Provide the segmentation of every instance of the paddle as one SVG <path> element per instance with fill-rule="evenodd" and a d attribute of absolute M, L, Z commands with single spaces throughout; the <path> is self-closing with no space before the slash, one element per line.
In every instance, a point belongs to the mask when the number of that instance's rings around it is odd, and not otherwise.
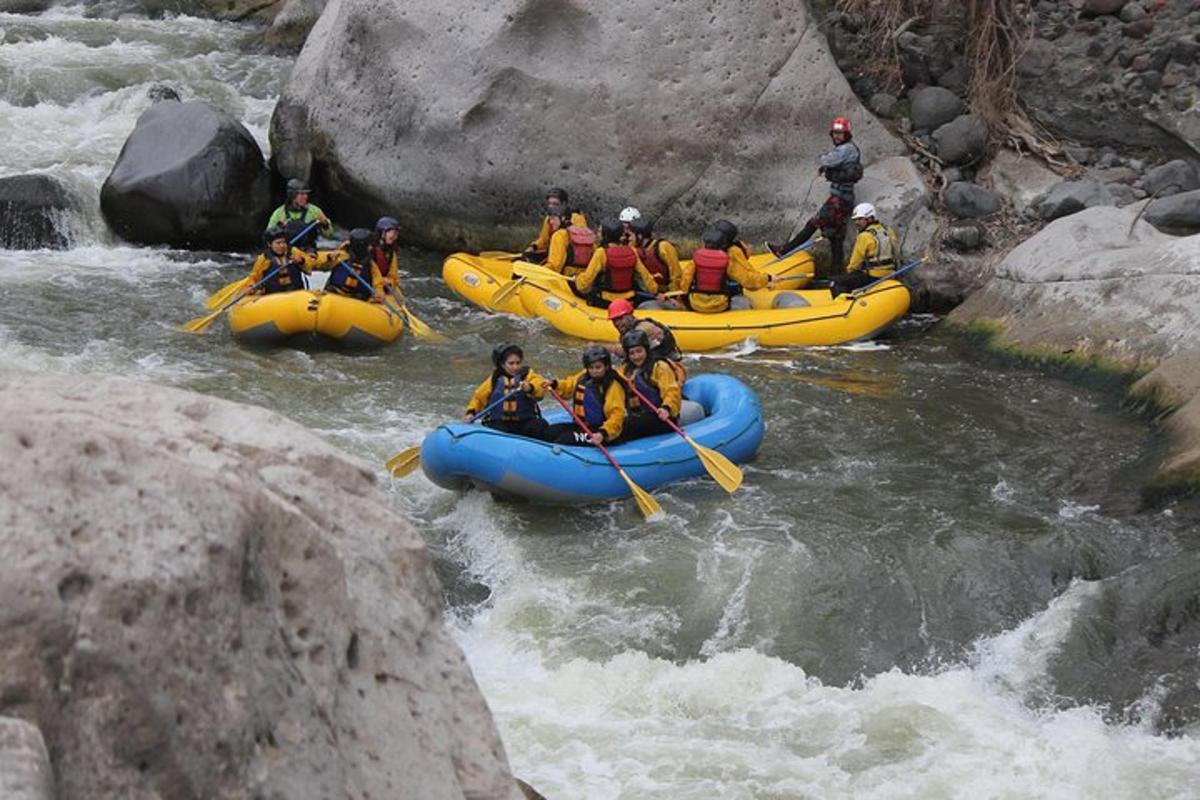
<path fill-rule="evenodd" d="M 665 421 L 671 428 L 693 447 L 709 475 L 729 493 L 733 493 L 743 482 L 743 472 L 721 453 L 701 445 L 684 432 L 669 416 Z M 648 406 L 657 414 L 659 410 L 636 386 L 635 382 L 630 380 L 622 373 L 618 371 L 616 373 L 629 388 Z"/>
<path fill-rule="evenodd" d="M 765 269 L 789 258 L 797 253 L 804 251 L 815 245 L 817 239 L 810 239 L 771 261 L 759 269 Z M 777 274 L 777 276 L 785 274 L 786 270 Z M 799 265 L 795 265 L 789 269 Z"/>
<path fill-rule="evenodd" d="M 420 446 L 405 449 L 388 459 L 385 463 L 385 467 L 394 477 L 401 478 L 413 472 L 420 463 Z M 513 390 L 487 406 L 473 416 L 472 423 L 484 419 L 487 413 L 520 392 L 519 388 Z"/>
<path fill-rule="evenodd" d="M 858 297 L 869 289 L 884 281 L 892 279 L 899 275 L 903 274 L 922 264 L 927 259 L 923 257 L 904 266 L 885 276 L 879 278 L 847 294 L 853 298 Z"/>
<path fill-rule="evenodd" d="M 372 297 L 380 300 L 379 304 L 388 314 L 394 318 L 402 325 L 404 324 L 404 319 L 392 309 L 367 280 L 363 278 L 360 272 L 355 269 L 349 262 L 343 261 L 333 267 L 334 271 L 339 267 L 344 267 L 358 280 L 361 285 L 369 291 Z"/>
<path fill-rule="evenodd" d="M 574 281 L 574 277 L 568 277 L 548 267 L 526 263 L 519 263 L 513 266 L 513 272 L 518 275 L 517 279 L 509 281 L 499 288 L 492 296 L 489 304 L 494 307 L 500 305 L 512 296 L 528 278 L 542 278 L 550 280 Z"/>
<path fill-rule="evenodd" d="M 436 342 L 448 342 L 448 338 L 436 332 L 409 310 L 405 299 L 401 293 L 390 284 L 385 284 L 385 291 L 392 296 L 397 303 L 400 310 L 404 315 L 413 334 L 420 338 Z"/>
<path fill-rule="evenodd" d="M 477 255 L 482 258 L 497 260 L 516 260 L 522 257 L 523 253 L 517 253 L 505 251 L 482 251 Z"/>
<path fill-rule="evenodd" d="M 248 277 L 244 277 L 226 285 L 212 294 L 203 302 L 208 309 L 215 309 L 222 305 L 231 297 L 245 287 L 248 281 Z M 314 220 L 289 241 L 289 247 L 293 245 L 303 237 L 318 224 L 320 220 Z"/>
<path fill-rule="evenodd" d="M 615 459 L 603 444 L 594 445 L 601 451 L 610 463 L 618 472 L 628 485 L 635 499 L 640 510 L 646 518 L 663 511 L 661 507 L 653 497 L 635 483 Z M 554 398 L 572 417 L 575 421 L 589 436 L 593 433 L 584 420 L 579 417 L 571 406 L 552 388 L 548 386 L 547 390 Z"/>

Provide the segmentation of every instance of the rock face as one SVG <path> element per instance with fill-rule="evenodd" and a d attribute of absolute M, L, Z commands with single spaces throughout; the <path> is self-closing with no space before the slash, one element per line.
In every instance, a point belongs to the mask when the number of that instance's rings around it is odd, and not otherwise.
<path fill-rule="evenodd" d="M 634 203 L 667 234 L 695 236 L 712 217 L 733 218 L 749 240 L 781 237 L 786 221 L 812 211 L 799 208 L 817 168 L 816 156 L 829 148 L 830 117 L 848 116 L 869 164 L 904 150 L 860 104 L 833 61 L 804 0 L 786 0 L 768 5 L 723 0 L 650 6 L 636 0 L 616 0 L 603 6 L 554 0 L 454 0 L 441 4 L 400 4 L 386 0 L 331 0 L 301 53 L 272 119 L 272 156 L 280 173 L 313 179 L 336 216 L 353 225 L 386 211 L 400 217 L 406 241 L 443 248 L 529 241 L 546 188 L 562 185 L 593 218 Z"/>
<path fill-rule="evenodd" d="M 1200 360 L 1200 260 L 1195 259 L 1200 237 L 1172 238 L 1139 220 L 1130 234 L 1137 207 L 1095 207 L 1055 221 L 1010 252 L 997 268 L 994 277 L 953 312 L 950 319 L 965 323 L 984 320 L 1000 325 L 1002 341 L 1021 347 L 1082 356 L 1094 355 L 1135 367 L 1152 369 L 1135 387 L 1175 409 L 1168 422 L 1176 432 L 1173 451 L 1158 473 L 1159 482 L 1169 483 L 1187 476 L 1200 481 L 1200 372 L 1195 369 Z"/>
<path fill-rule="evenodd" d="M 0 716 L 0 796 L 8 800 L 51 800 L 55 797 L 53 775 L 46 748 L 41 733 L 37 727 L 23 720 Z"/>
<path fill-rule="evenodd" d="M 1200 233 L 1200 189 L 1159 199 L 1152 202 L 1146 211 L 1145 217 L 1147 221 L 1164 232 L 1182 235 Z"/>
<path fill-rule="evenodd" d="M 0 439 L 7 462 L 0 476 L 0 713 L 36 722 L 46 739 L 60 797 L 281 798 L 520 798 L 489 713 L 460 651 L 442 625 L 439 587 L 423 542 L 391 509 L 369 466 L 354 461 L 276 414 L 184 392 L 120 380 L 9 374 L 0 379 Z"/>
<path fill-rule="evenodd" d="M 119 236 L 133 242 L 228 249 L 256 244 L 270 214 L 269 175 L 260 149 L 248 131 L 234 118 L 202 101 L 185 102 L 163 101 L 143 112 L 101 190 L 101 211 Z"/>
<path fill-rule="evenodd" d="M 1024 211 L 1039 197 L 1047 193 L 1053 186 L 1061 181 L 1060 176 L 1044 166 L 1031 156 L 1022 156 L 1010 150 L 1005 149 L 998 152 L 989 165 L 986 174 L 980 177 L 985 182 L 989 182 L 996 193 L 1009 201 L 1018 212 Z"/>
<path fill-rule="evenodd" d="M 0 249 L 34 249 L 43 248 L 64 249 L 70 246 L 81 205 L 78 197 L 60 181 L 48 175 L 34 174 L 0 178 Z"/>
<path fill-rule="evenodd" d="M 272 24 L 266 35 L 266 42 L 273 47 L 284 49 L 299 49 L 309 32 L 320 16 L 328 0 L 286 0 L 286 3 L 273 20 Z"/>

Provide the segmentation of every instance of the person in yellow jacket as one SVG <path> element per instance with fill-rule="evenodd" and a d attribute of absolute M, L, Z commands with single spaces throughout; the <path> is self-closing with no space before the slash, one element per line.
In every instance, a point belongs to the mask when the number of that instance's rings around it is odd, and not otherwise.
<path fill-rule="evenodd" d="M 595 250 L 586 269 L 576 277 L 574 286 L 576 293 L 602 304 L 618 299 L 630 299 L 634 297 L 638 281 L 645 291 L 653 294 L 658 291 L 658 283 L 642 262 L 635 248 L 621 243 L 624 230 L 621 223 L 614 219 L 607 219 L 601 223 L 601 246 Z"/>
<path fill-rule="evenodd" d="M 549 246 L 544 265 L 568 277 L 574 277 L 582 273 L 588 265 L 596 248 L 596 239 L 595 232 L 583 225 L 565 223 L 566 214 L 561 210 L 554 210 L 548 215 L 551 231 Z"/>
<path fill-rule="evenodd" d="M 542 438 L 546 441 L 562 444 L 599 444 L 612 443 L 621 436 L 626 416 L 626 393 L 613 369 L 611 356 L 607 349 L 599 345 L 591 345 L 583 350 L 582 360 L 585 369 L 561 380 L 549 380 L 547 384 L 572 405 L 576 415 L 586 423 L 592 434 L 588 434 L 574 421 L 549 425 Z"/>
<path fill-rule="evenodd" d="M 266 230 L 263 237 L 264 249 L 257 257 L 246 280 L 251 287 L 267 277 L 265 282 L 252 291 L 257 294 L 270 294 L 307 288 L 307 276 L 315 270 L 327 270 L 341 258 L 336 251 L 325 251 L 315 254 L 289 244 L 287 225 L 279 224 Z"/>
<path fill-rule="evenodd" d="M 854 207 L 851 218 L 857 232 L 855 241 L 845 274 L 834 276 L 831 280 L 833 296 L 863 287 L 875 279 L 886 277 L 898 268 L 899 244 L 894 231 L 887 228 L 878 220 L 876 210 L 871 203 L 861 203 Z"/>
<path fill-rule="evenodd" d="M 377 220 L 370 244 L 370 258 L 382 277 L 384 286 L 397 296 L 402 296 L 399 278 L 399 231 L 400 225 L 398 219 L 384 215 Z"/>
<path fill-rule="evenodd" d="M 512 434 L 540 439 L 548 426 L 542 417 L 538 403 L 545 395 L 546 380 L 524 364 L 523 348 L 515 344 L 506 343 L 497 346 L 492 352 L 493 373 L 479 385 L 469 401 L 464 416 L 464 422 L 473 422 L 481 411 L 488 409 L 482 424 L 490 428 Z"/>
<path fill-rule="evenodd" d="M 675 296 L 667 297 L 665 293 L 681 291 L 681 267 L 677 246 L 669 240 L 654 237 L 652 224 L 647 218 L 641 217 L 630 223 L 630 230 L 635 238 L 635 246 L 642 261 L 657 283 L 659 292 L 655 300 L 640 304 L 639 307 L 649 309 L 684 309 L 682 302 Z"/>
<path fill-rule="evenodd" d="M 552 227 L 551 218 L 556 216 L 574 226 L 586 229 L 589 221 L 581 211 L 568 209 L 568 193 L 563 189 L 555 187 L 547 191 L 545 202 L 546 215 L 543 219 L 537 237 L 527 246 L 520 259 L 528 262 L 540 264 L 544 262 L 548 255 L 551 237 L 557 228 Z"/>
<path fill-rule="evenodd" d="M 325 286 L 326 291 L 373 303 L 383 303 L 385 299 L 384 287 L 386 282 L 370 255 L 371 230 L 364 228 L 355 228 L 350 232 L 349 239 L 339 251 L 332 251 L 337 261 L 330 269 L 330 276 Z"/>
<path fill-rule="evenodd" d="M 749 300 L 740 296 L 730 298 L 730 279 L 745 289 L 756 289 L 773 285 L 773 276 L 760 272 L 750 264 L 744 248 L 740 243 L 731 240 L 727 232 L 712 226 L 702 234 L 702 247 L 694 252 L 690 263 L 685 262 L 681 267 L 681 285 L 688 293 L 685 298 L 691 310 L 701 313 L 717 313 L 732 309 L 750 308 Z"/>
<path fill-rule="evenodd" d="M 625 356 L 625 363 L 619 372 L 626 390 L 627 412 L 621 442 L 649 436 L 672 432 L 669 422 L 678 420 L 682 401 L 681 391 L 675 371 L 666 360 L 652 357 L 649 338 L 644 331 L 634 328 L 622 336 L 621 343 Z"/>

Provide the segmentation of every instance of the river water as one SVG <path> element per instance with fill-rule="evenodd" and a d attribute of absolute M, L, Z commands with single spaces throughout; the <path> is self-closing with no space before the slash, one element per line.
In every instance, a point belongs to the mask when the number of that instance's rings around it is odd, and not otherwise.
<path fill-rule="evenodd" d="M 742 349 L 691 360 L 691 371 L 729 371 L 761 394 L 769 433 L 741 491 L 730 497 L 706 479 L 657 491 L 666 515 L 646 524 L 631 502 L 576 510 L 540 508 L 442 491 L 418 475 L 390 484 L 392 494 L 435 551 L 455 632 L 498 720 L 515 772 L 551 798 L 1179 798 L 1200 796 L 1200 712 L 1164 712 L 1163 685 L 1196 683 L 1200 669 L 1160 672 L 1151 654 L 1138 675 L 1116 674 L 1100 693 L 1137 700 L 1113 706 L 1054 682 L 1054 667 L 1080 616 L 1092 613 L 1103 582 L 1142 566 L 1197 557 L 1195 503 L 1143 509 L 1137 491 L 1166 445 L 1144 420 L 1121 408 L 1121 387 L 1065 380 L 1048 371 L 996 357 L 927 319 L 916 319 L 879 344 L 792 352 Z M 255 52 L 253 31 L 196 18 L 89 20 L 69 6 L 35 17 L 0 14 L 0 176 L 43 171 L 63 179 L 87 199 L 71 251 L 0 252 L 0 361 L 7 369 L 130 376 L 272 408 L 377 465 L 440 422 L 458 415 L 497 341 L 521 341 L 536 369 L 557 376 L 575 368 L 578 346 L 537 322 L 494 317 L 456 300 L 439 282 L 439 254 L 409 253 L 406 284 L 418 315 L 453 339 L 447 346 L 411 341 L 374 354 L 241 349 L 218 324 L 205 337 L 180 334 L 173 327 L 203 312 L 202 297 L 245 272 L 244 256 L 131 247 L 111 239 L 98 213 L 98 189 L 158 81 L 237 114 L 265 148 L 270 112 L 291 61 Z"/>

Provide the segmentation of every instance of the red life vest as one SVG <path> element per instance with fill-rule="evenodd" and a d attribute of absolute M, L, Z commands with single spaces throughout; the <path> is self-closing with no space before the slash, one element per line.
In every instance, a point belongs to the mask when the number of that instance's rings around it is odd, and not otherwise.
<path fill-rule="evenodd" d="M 661 242 L 654 240 L 646 248 L 639 250 L 644 265 L 655 278 L 661 288 L 669 285 L 670 279 L 669 267 L 659 257 L 658 250 Z"/>
<path fill-rule="evenodd" d="M 395 255 L 394 251 L 386 250 L 382 247 L 377 247 L 371 248 L 372 259 L 378 268 L 381 274 L 385 278 L 389 276 L 391 265 Z"/>
<path fill-rule="evenodd" d="M 567 230 L 569 240 L 567 265 L 585 269 L 590 261 L 595 248 L 596 233 L 587 227 L 571 225 Z"/>
<path fill-rule="evenodd" d="M 729 257 L 727 252 L 708 248 L 700 248 L 693 253 L 694 275 L 691 291 L 706 294 L 722 294 L 726 293 L 725 280 L 729 263 Z"/>
<path fill-rule="evenodd" d="M 634 277 L 637 260 L 637 253 L 632 247 L 618 245 L 605 246 L 606 256 L 606 290 L 612 292 L 628 292 L 634 290 Z"/>

